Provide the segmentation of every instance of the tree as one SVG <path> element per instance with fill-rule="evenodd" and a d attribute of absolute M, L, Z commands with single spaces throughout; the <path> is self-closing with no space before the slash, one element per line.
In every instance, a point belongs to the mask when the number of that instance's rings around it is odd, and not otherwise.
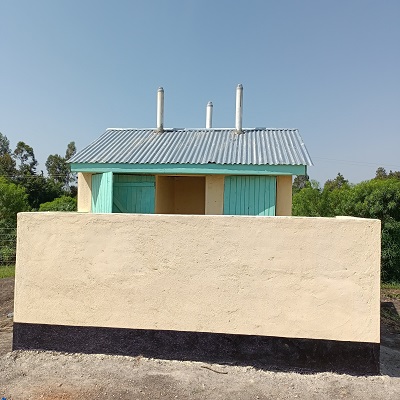
<path fill-rule="evenodd" d="M 340 189 L 346 186 L 347 186 L 348 188 L 349 184 L 348 180 L 345 179 L 343 175 L 339 172 L 334 180 L 327 180 L 324 185 L 324 190 L 332 191 L 336 189 Z"/>
<path fill-rule="evenodd" d="M 381 256 L 382 281 L 396 281 L 400 282 L 400 180 L 396 178 L 388 178 L 386 179 L 373 179 L 369 181 L 363 182 L 354 186 L 346 202 L 345 210 L 347 214 L 359 217 L 380 219 L 382 224 L 382 230 L 381 245 L 382 249 Z"/>
<path fill-rule="evenodd" d="M 27 200 L 27 194 L 23 188 L 13 183 L 8 182 L 7 180 L 0 176 L 0 220 L 6 224 L 11 225 L 16 225 L 16 217 L 18 212 L 25 211 L 29 211 L 29 204 Z"/>
<path fill-rule="evenodd" d="M 393 178 L 400 179 L 400 171 L 394 171 L 390 170 L 388 174 L 385 169 L 383 167 L 379 167 L 376 171 L 375 179 L 384 179 Z"/>
<path fill-rule="evenodd" d="M 16 148 L 13 153 L 14 158 L 18 161 L 18 166 L 13 181 L 24 188 L 27 194 L 30 207 L 33 210 L 37 210 L 42 203 L 50 201 L 62 195 L 63 194 L 62 185 L 54 181 L 43 176 L 43 171 L 41 174 L 37 174 L 37 161 L 35 157 L 33 148 L 24 142 L 21 141 L 17 143 Z"/>
<path fill-rule="evenodd" d="M 385 179 L 387 178 L 387 174 L 385 169 L 382 167 L 380 167 L 376 170 L 375 179 Z"/>
<path fill-rule="evenodd" d="M 36 173 L 37 161 L 34 154 L 33 148 L 25 143 L 21 141 L 19 141 L 15 150 L 14 149 L 14 154 L 15 158 L 19 161 L 18 174 L 20 176 L 29 175 L 33 175 Z"/>
<path fill-rule="evenodd" d="M 9 139 L 0 132 L 0 156 L 2 156 L 6 154 L 11 154 Z"/>
<path fill-rule="evenodd" d="M 75 155 L 76 151 L 76 146 L 74 140 L 67 145 L 66 155 L 65 153 L 65 158 L 67 161 Z"/>
<path fill-rule="evenodd" d="M 302 189 L 304 189 L 309 181 L 309 176 L 307 175 L 299 175 L 295 177 L 292 186 L 292 190 L 293 194 L 297 193 Z"/>
<path fill-rule="evenodd" d="M 49 177 L 55 182 L 62 185 L 63 189 L 69 194 L 72 194 L 76 192 L 75 188 L 71 183 L 75 182 L 76 178 L 75 174 L 71 173 L 69 165 L 67 161 L 76 153 L 76 149 L 75 142 L 70 142 L 67 147 L 67 149 L 64 158 L 57 154 L 49 155 L 45 164 Z"/>
<path fill-rule="evenodd" d="M 76 194 L 76 186 L 71 185 L 75 180 L 75 175 L 71 173 L 67 160 L 75 154 L 76 150 L 74 141 L 69 143 L 64 157 L 56 155 L 50 157 L 49 165 L 54 169 L 49 178 L 37 173 L 37 161 L 32 147 L 22 141 L 18 142 L 14 152 L 11 151 L 9 140 L 0 133 L 0 262 L 13 262 L 15 255 L 16 231 L 16 215 L 18 211 L 37 210 L 42 204 L 51 202 L 66 193 Z M 65 197 L 55 202 L 54 208 L 69 210 L 76 210 L 76 201 Z"/>
<path fill-rule="evenodd" d="M 50 179 L 44 177 L 42 173 L 41 175 L 26 175 L 18 179 L 20 184 L 20 185 L 24 187 L 28 195 L 28 199 L 30 207 L 34 210 L 38 210 L 40 205 L 40 204 L 51 201 L 60 196 L 64 193 L 61 185 L 56 183 Z"/>
<path fill-rule="evenodd" d="M 321 189 L 318 182 L 314 181 L 307 181 L 303 188 L 294 193 L 292 201 L 292 211 L 293 215 L 298 216 L 307 216 L 314 217 L 321 216 Z"/>
<path fill-rule="evenodd" d="M 347 179 L 339 172 L 336 177 L 332 180 L 328 180 L 325 182 L 321 197 L 321 207 L 323 216 L 330 217 L 344 214 L 344 202 L 347 197 L 350 185 Z"/>
<path fill-rule="evenodd" d="M 335 180 L 328 180 L 325 184 L 322 190 L 319 183 L 315 181 L 307 182 L 304 188 L 293 194 L 293 205 L 292 209 L 293 215 L 301 216 L 320 217 L 331 217 L 345 213 L 343 212 L 343 201 L 347 196 L 350 186 L 340 173 L 339 173 Z"/>
<path fill-rule="evenodd" d="M 68 178 L 69 173 L 69 169 L 67 164 L 64 158 L 57 154 L 49 155 L 45 164 L 49 178 L 50 178 L 55 182 L 60 183 L 63 187 L 68 184 L 69 176 Z"/>
<path fill-rule="evenodd" d="M 400 281 L 400 180 L 393 172 L 390 177 L 383 168 L 377 170 L 376 178 L 354 185 L 350 185 L 340 172 L 335 179 L 326 182 L 322 190 L 316 181 L 307 182 L 303 188 L 293 195 L 293 215 L 317 217 L 331 217 L 339 215 L 346 215 L 358 217 L 380 219 L 382 224 L 381 247 L 381 268 L 383 281 Z"/>
<path fill-rule="evenodd" d="M 393 178 L 400 179 L 400 171 L 391 171 L 391 169 L 388 175 L 388 178 Z"/>
<path fill-rule="evenodd" d="M 14 262 L 15 258 L 16 236 L 17 213 L 23 211 L 29 211 L 29 205 L 27 199 L 27 195 L 24 188 L 18 186 L 13 183 L 7 181 L 4 177 L 0 177 L 0 263 L 9 263 Z"/>
<path fill-rule="evenodd" d="M 62 196 L 59 198 L 57 198 L 50 202 L 46 202 L 46 203 L 40 205 L 39 211 L 77 211 L 77 202 L 76 198 L 74 198 L 67 196 Z"/>
<path fill-rule="evenodd" d="M 15 175 L 16 170 L 15 169 L 16 164 L 14 158 L 12 157 L 12 153 L 10 148 L 9 141 L 6 136 L 2 135 L 0 131 L 0 175 L 8 179 L 12 179 Z"/>

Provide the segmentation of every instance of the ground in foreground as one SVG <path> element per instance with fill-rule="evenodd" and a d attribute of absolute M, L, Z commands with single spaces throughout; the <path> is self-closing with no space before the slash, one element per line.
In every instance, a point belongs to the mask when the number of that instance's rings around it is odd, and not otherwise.
<path fill-rule="evenodd" d="M 309 374 L 302 374 L 294 372 L 278 372 L 258 370 L 251 367 L 241 367 L 230 365 L 212 365 L 203 363 L 155 360 L 138 357 L 72 354 L 65 354 L 50 352 L 23 351 L 11 352 L 12 318 L 6 316 L 12 312 L 13 302 L 13 278 L 0 279 L 0 398 L 4 397 L 8 400 L 41 399 L 63 400 L 98 399 L 224 399 L 313 399 L 400 399 L 400 320 L 397 312 L 400 308 L 400 291 L 395 289 L 388 291 L 382 290 L 382 325 L 381 368 L 383 375 L 370 377 L 342 375 L 329 373 Z"/>

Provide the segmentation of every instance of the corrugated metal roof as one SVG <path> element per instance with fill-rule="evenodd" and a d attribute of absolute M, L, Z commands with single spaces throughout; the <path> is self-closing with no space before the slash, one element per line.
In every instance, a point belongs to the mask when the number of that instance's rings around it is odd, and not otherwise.
<path fill-rule="evenodd" d="M 104 134 L 73 157 L 69 162 L 74 163 L 107 163 L 142 164 L 232 164 L 259 165 L 312 165 L 312 161 L 297 129 L 267 129 L 263 128 L 245 129 L 238 135 L 234 129 L 168 129 L 159 134 L 153 129 L 119 129 L 109 128 Z"/>

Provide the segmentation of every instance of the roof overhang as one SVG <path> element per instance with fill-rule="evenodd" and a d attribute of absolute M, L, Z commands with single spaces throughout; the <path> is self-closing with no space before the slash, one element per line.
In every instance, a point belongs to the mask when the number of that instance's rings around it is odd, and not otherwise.
<path fill-rule="evenodd" d="M 116 173 L 135 174 L 151 174 L 158 175 L 160 174 L 175 175 L 179 174 L 196 175 L 271 175 L 275 176 L 280 175 L 306 175 L 306 165 L 261 165 L 221 164 L 131 164 L 109 163 L 71 163 L 71 172 L 101 173 L 110 172 Z"/>

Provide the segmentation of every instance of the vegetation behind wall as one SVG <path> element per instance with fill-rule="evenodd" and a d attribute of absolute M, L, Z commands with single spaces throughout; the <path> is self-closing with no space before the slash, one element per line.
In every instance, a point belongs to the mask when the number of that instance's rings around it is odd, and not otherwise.
<path fill-rule="evenodd" d="M 76 211 L 76 194 L 75 175 L 71 173 L 67 161 L 76 151 L 74 142 L 69 143 L 64 157 L 57 154 L 50 155 L 46 162 L 47 176 L 37 170 L 38 164 L 32 147 L 20 140 L 17 144 L 15 150 L 11 151 L 9 140 L 0 133 L 0 265 L 6 265 L 15 263 L 16 245 L 16 233 L 17 213 L 24 211 L 35 211 L 42 208 L 48 211 Z"/>
<path fill-rule="evenodd" d="M 328 180 L 322 188 L 317 181 L 309 181 L 308 177 L 296 177 L 293 184 L 293 215 L 331 217 L 342 215 L 369 218 L 380 219 L 382 223 L 381 276 L 383 282 L 400 282 L 400 172 L 387 172 L 382 168 L 378 168 L 375 178 L 353 185 L 348 182 L 339 172 L 334 180 Z"/>

